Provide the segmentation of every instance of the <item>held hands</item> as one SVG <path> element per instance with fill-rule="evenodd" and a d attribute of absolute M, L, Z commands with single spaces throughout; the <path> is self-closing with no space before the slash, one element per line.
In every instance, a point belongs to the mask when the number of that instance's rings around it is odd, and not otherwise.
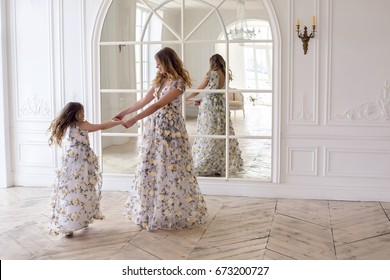
<path fill-rule="evenodd" d="M 114 124 L 115 122 L 115 125 L 121 124 L 124 122 L 118 119 L 113 119 L 111 120 Z"/>
<path fill-rule="evenodd" d="M 192 103 L 196 106 L 200 106 L 201 100 L 186 100 L 185 103 L 186 106 L 188 106 L 192 104 Z"/>
<path fill-rule="evenodd" d="M 124 115 L 126 114 L 120 113 L 118 114 L 111 119 L 114 120 L 124 120 L 122 119 L 126 116 Z"/>
<path fill-rule="evenodd" d="M 134 125 L 137 121 L 133 117 L 127 120 L 124 120 L 124 117 L 128 114 L 124 111 L 121 112 L 112 118 L 112 121 L 119 121 L 125 128 L 129 128 Z"/>
<path fill-rule="evenodd" d="M 113 118 L 111 121 L 116 125 L 114 126 L 122 124 L 123 125 L 124 125 L 124 121 L 117 118 Z"/>
<path fill-rule="evenodd" d="M 126 121 L 122 119 L 121 119 L 117 116 L 115 116 L 112 120 L 112 121 L 117 122 L 119 123 L 117 124 L 121 124 L 126 128 L 130 128 L 132 126 L 136 123 L 136 120 L 133 118 L 130 119 Z"/>

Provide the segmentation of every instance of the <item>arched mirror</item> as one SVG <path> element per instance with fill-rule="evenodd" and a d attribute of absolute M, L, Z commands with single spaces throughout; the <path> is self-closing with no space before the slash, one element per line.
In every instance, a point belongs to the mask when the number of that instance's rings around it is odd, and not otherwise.
<path fill-rule="evenodd" d="M 149 89 L 156 72 L 154 54 L 163 47 L 168 46 L 176 50 L 193 78 L 193 86 L 187 90 L 183 96 L 183 113 L 192 145 L 198 139 L 216 139 L 223 142 L 225 170 L 224 174 L 207 174 L 198 176 L 227 179 L 236 178 L 269 182 L 271 180 L 273 135 L 272 131 L 273 59 L 273 40 L 267 15 L 261 0 L 117 0 L 113 0 L 106 16 L 101 34 L 100 47 L 100 95 L 102 120 L 110 119 L 121 110 L 142 97 Z M 226 106 L 225 115 L 231 122 L 226 122 L 226 131 L 223 135 L 207 134 L 199 134 L 199 107 L 193 102 L 184 102 L 185 97 L 195 90 L 209 69 L 209 58 L 217 53 L 222 56 L 233 75 L 233 80 L 226 79 L 225 87 L 215 94 L 223 94 Z M 104 174 L 134 174 L 138 160 L 138 146 L 143 130 L 142 121 L 138 125 L 128 129 L 116 127 L 102 133 L 102 166 Z M 230 171 L 230 159 L 237 155 L 228 152 L 237 143 L 243 162 L 243 169 Z M 199 96 L 209 93 L 202 90 Z"/>

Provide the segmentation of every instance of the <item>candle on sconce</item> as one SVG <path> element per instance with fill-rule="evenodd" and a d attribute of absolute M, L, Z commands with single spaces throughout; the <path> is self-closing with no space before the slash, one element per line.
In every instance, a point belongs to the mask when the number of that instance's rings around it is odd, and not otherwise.
<path fill-rule="evenodd" d="M 308 48 L 309 41 L 311 38 L 315 38 L 316 28 L 316 17 L 314 16 L 312 16 L 312 32 L 309 34 L 307 30 L 307 26 L 303 26 L 303 32 L 301 32 L 300 28 L 300 24 L 299 20 L 296 21 L 297 29 L 296 27 L 297 36 L 302 40 L 302 44 L 304 52 L 305 56 L 306 55 Z"/>

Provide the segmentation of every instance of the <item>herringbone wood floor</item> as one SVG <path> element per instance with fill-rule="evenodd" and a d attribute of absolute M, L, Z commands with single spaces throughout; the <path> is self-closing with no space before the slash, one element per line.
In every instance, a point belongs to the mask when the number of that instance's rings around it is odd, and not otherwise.
<path fill-rule="evenodd" d="M 106 220 L 94 222 L 89 228 L 75 232 L 74 236 L 70 238 L 62 236 L 53 237 L 48 235 L 48 217 L 50 188 L 14 187 L 0 190 L 0 256 L 1 260 L 12 259 L 111 259 L 115 260 L 126 259 L 243 259 L 275 259 L 324 260 L 343 259 L 390 259 L 390 202 L 359 202 L 277 199 L 238 197 L 205 196 L 210 215 L 208 224 L 189 230 L 166 231 L 162 230 L 151 232 L 143 230 L 122 216 L 123 207 L 127 196 L 127 192 L 103 192 L 102 207 Z"/>

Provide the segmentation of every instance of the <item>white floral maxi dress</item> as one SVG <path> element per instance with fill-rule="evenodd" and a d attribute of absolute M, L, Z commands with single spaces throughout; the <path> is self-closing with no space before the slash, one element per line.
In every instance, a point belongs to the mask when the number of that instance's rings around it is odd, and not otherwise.
<path fill-rule="evenodd" d="M 183 104 L 180 96 L 149 116 L 145 121 L 144 134 L 140 146 L 139 161 L 133 184 L 125 206 L 124 215 L 134 222 L 147 230 L 166 229 L 175 229 L 190 228 L 197 224 L 205 223 L 208 214 L 205 202 L 193 170 L 193 164 L 190 145 L 184 119 L 181 113 Z M 183 81 L 179 80 L 161 90 L 161 97 L 174 87 L 184 91 Z"/>
<path fill-rule="evenodd" d="M 192 150 L 194 161 L 194 165 L 197 175 L 203 176 L 224 175 L 226 162 L 226 139 L 200 138 L 196 138 L 193 145 Z M 217 93 L 207 92 L 201 101 L 198 114 L 197 123 L 197 134 L 210 135 L 226 135 L 226 102 L 224 93 Z M 243 160 L 237 139 L 231 139 L 229 143 L 229 173 L 235 173 L 243 170 Z M 219 74 L 215 71 L 210 71 L 208 84 L 205 89 L 218 89 L 219 81 Z M 234 135 L 234 130 L 229 112 L 229 131 L 230 135 Z"/>
<path fill-rule="evenodd" d="M 63 158 L 61 167 L 57 172 L 57 177 L 50 202 L 51 206 L 51 224 L 50 233 L 53 235 L 74 231 L 86 227 L 96 219 L 104 219 L 100 210 L 101 190 L 102 180 L 97 157 L 91 148 L 89 143 L 88 132 L 80 129 L 79 125 L 76 123 L 70 126 L 67 132 L 67 138 L 69 145 Z"/>

